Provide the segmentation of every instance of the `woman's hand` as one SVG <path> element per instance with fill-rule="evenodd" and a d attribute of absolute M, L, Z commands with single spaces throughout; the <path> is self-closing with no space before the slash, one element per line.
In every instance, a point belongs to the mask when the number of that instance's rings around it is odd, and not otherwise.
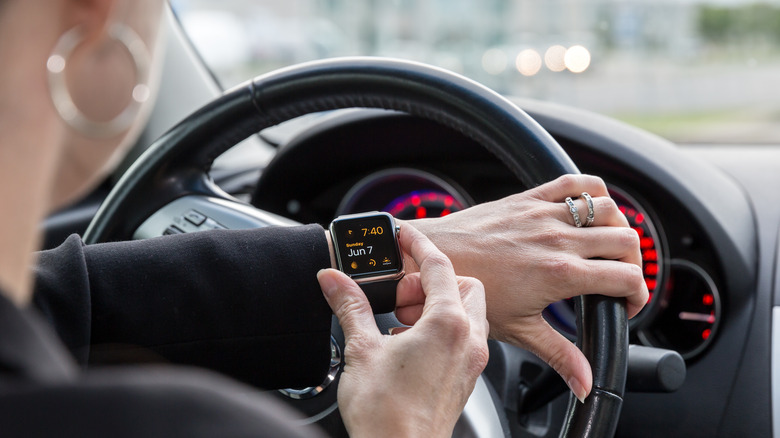
<path fill-rule="evenodd" d="M 553 302 L 583 294 L 599 294 L 627 299 L 629 317 L 636 315 L 648 300 L 648 291 L 643 278 L 638 236 L 618 209 L 601 178 L 585 175 L 567 175 L 528 191 L 493 202 L 482 204 L 442 218 L 410 221 L 451 259 L 457 274 L 476 277 L 484 283 L 487 299 L 487 317 L 490 323 L 490 337 L 528 349 L 550 364 L 564 379 L 577 397 L 582 400 L 591 391 L 592 375 L 589 363 L 576 347 L 548 325 L 542 317 L 542 310 Z M 595 220 L 590 227 L 575 228 L 573 217 L 564 201 L 566 197 L 578 198 L 582 192 L 587 192 L 593 197 Z M 414 320 L 422 310 L 418 306 L 403 302 L 399 300 L 396 315 L 401 322 Z M 575 200 L 582 221 L 585 225 L 588 208 L 584 199 Z M 413 261 L 406 259 L 407 271 L 414 271 Z"/>
<path fill-rule="evenodd" d="M 341 324 L 346 338 L 345 367 L 339 384 L 338 401 L 342 417 L 351 436 L 449 437 L 479 376 L 488 361 L 488 326 L 485 316 L 485 298 L 482 283 L 472 278 L 456 277 L 450 261 L 422 234 L 407 224 L 402 226 L 399 238 L 402 247 L 420 269 L 402 279 L 398 286 L 398 295 L 404 302 L 420 307 L 417 316 L 406 321 L 414 327 L 396 330 L 393 336 L 382 335 L 376 325 L 369 303 L 359 286 L 341 272 L 331 269 L 320 271 L 318 278 L 325 297 Z"/>

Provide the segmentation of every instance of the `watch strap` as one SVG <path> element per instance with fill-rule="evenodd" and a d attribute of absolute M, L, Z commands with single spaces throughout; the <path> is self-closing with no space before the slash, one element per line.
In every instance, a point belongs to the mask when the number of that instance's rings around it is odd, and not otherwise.
<path fill-rule="evenodd" d="M 395 310 L 396 300 L 396 291 L 399 279 L 388 280 L 364 283 L 358 283 L 365 294 L 372 308 L 374 314 L 388 313 Z"/>

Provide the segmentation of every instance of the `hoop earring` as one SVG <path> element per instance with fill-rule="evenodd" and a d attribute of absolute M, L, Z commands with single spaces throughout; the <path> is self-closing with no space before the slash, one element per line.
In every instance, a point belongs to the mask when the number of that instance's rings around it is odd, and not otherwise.
<path fill-rule="evenodd" d="M 149 99 L 151 92 L 148 83 L 150 56 L 146 46 L 137 33 L 126 25 L 115 23 L 108 29 L 108 36 L 122 45 L 130 55 L 135 66 L 136 84 L 133 88 L 130 102 L 120 114 L 108 121 L 98 121 L 90 119 L 76 106 L 68 89 L 65 78 L 65 71 L 68 60 L 73 51 L 84 39 L 80 28 L 73 28 L 61 36 L 47 61 L 48 79 L 52 101 L 60 117 L 71 127 L 85 136 L 96 138 L 109 138 L 120 134 L 128 130 L 133 123 L 143 103 Z"/>

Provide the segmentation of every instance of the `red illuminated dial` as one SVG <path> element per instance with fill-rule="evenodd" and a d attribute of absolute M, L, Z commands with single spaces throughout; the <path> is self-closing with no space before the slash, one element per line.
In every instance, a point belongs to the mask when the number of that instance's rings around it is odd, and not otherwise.
<path fill-rule="evenodd" d="M 398 219 L 417 219 L 431 217 L 442 217 L 465 208 L 461 202 L 448 193 L 432 190 L 422 190 L 405 194 L 395 199 L 383 209 Z"/>
<path fill-rule="evenodd" d="M 428 172 L 417 169 L 403 168 L 391 168 L 370 174 L 356 183 L 348 192 L 337 209 L 337 215 L 379 210 L 387 212 L 400 219 L 410 219 L 445 216 L 468 207 L 474 203 L 465 192 L 454 184 Z"/>
<path fill-rule="evenodd" d="M 662 248 L 659 235 L 654 225 L 648 216 L 647 212 L 634 200 L 628 195 L 616 188 L 610 187 L 609 192 L 619 209 L 626 217 L 631 228 L 636 231 L 640 239 L 640 249 L 642 256 L 644 278 L 650 294 L 647 309 L 651 309 L 654 302 L 659 295 L 664 277 L 663 259 Z"/>

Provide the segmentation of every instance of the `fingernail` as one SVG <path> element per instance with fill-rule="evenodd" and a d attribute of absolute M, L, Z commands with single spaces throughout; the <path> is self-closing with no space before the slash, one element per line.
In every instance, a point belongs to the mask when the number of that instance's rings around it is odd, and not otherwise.
<path fill-rule="evenodd" d="M 587 395 L 584 387 L 581 383 L 576 377 L 573 377 L 566 382 L 575 396 L 580 402 L 584 404 L 586 396 Z"/>

